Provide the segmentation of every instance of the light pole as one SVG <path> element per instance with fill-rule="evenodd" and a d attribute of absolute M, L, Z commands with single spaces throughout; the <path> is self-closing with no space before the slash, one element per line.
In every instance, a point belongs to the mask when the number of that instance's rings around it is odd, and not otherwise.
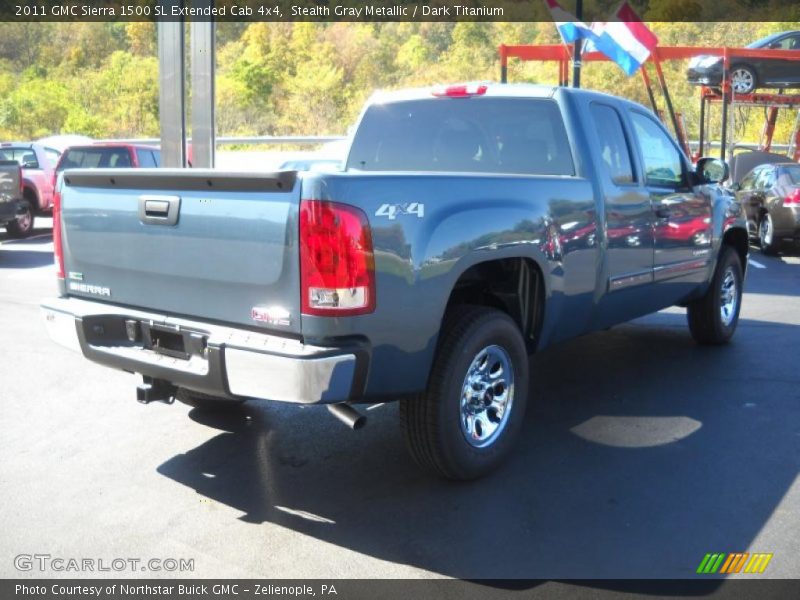
<path fill-rule="evenodd" d="M 583 43 L 581 38 L 579 37 L 574 40 L 573 65 L 573 87 L 580 88 L 581 60 L 581 55 Z M 583 21 L 583 0 L 576 0 L 576 17 L 578 21 Z"/>

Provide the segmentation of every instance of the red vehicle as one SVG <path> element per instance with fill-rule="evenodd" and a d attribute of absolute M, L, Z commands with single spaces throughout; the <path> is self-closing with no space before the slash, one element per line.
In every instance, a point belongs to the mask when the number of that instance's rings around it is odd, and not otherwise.
<path fill-rule="evenodd" d="M 22 199 L 16 221 L 8 224 L 7 231 L 12 237 L 27 237 L 33 231 L 35 214 L 47 213 L 52 209 L 55 167 L 60 158 L 60 152 L 53 148 L 36 143 L 26 142 L 7 142 L 0 144 L 0 160 L 16 161 L 20 166 L 22 171 Z"/>
<path fill-rule="evenodd" d="M 56 167 L 56 174 L 66 169 L 83 168 L 151 168 L 160 166 L 160 149 L 155 146 L 136 144 L 126 144 L 110 142 L 68 147 L 62 155 Z"/>

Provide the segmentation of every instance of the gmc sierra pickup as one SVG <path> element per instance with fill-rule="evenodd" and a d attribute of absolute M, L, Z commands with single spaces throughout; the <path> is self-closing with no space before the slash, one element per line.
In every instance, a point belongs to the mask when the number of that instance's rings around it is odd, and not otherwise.
<path fill-rule="evenodd" d="M 558 342 L 675 305 L 687 307 L 690 333 L 701 344 L 727 343 L 737 326 L 748 251 L 747 229 L 740 204 L 717 184 L 728 176 L 725 162 L 702 158 L 694 167 L 655 116 L 638 104 L 590 91 L 527 85 L 470 84 L 376 94 L 368 103 L 353 134 L 344 172 L 231 174 L 210 170 L 67 170 L 57 199 L 54 237 L 61 296 L 43 303 L 43 316 L 52 338 L 98 363 L 142 375 L 138 400 L 180 400 L 202 409 L 225 410 L 250 399 L 326 405 L 353 428 L 364 423 L 354 404 L 401 400 L 400 415 L 410 451 L 418 463 L 452 479 L 472 479 L 495 469 L 520 433 L 529 387 L 529 354 Z"/>

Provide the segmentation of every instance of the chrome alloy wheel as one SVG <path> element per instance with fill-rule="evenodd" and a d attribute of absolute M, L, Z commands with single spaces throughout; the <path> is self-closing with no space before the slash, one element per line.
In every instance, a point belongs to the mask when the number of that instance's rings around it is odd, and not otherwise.
<path fill-rule="evenodd" d="M 510 356 L 504 348 L 496 345 L 490 345 L 478 352 L 468 370 L 462 386 L 460 419 L 462 432 L 470 445 L 477 448 L 486 448 L 497 440 L 508 422 L 514 399 L 514 372 Z"/>
<path fill-rule="evenodd" d="M 755 86 L 754 76 L 748 69 L 740 68 L 734 70 L 731 74 L 731 85 L 735 93 L 742 94 L 752 92 Z"/>
<path fill-rule="evenodd" d="M 737 307 L 738 299 L 737 282 L 733 267 L 728 267 L 725 272 L 722 281 L 720 297 L 720 312 L 722 323 L 727 327 L 731 325 L 735 317 Z"/>

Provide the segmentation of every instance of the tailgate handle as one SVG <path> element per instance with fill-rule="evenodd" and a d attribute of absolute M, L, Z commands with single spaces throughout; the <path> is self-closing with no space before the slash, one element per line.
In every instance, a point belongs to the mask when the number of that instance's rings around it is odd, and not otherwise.
<path fill-rule="evenodd" d="M 173 226 L 177 224 L 178 220 L 180 205 L 180 197 L 176 196 L 166 196 L 144 195 L 139 197 L 138 212 L 139 218 L 142 223 L 157 225 L 168 225 Z"/>

